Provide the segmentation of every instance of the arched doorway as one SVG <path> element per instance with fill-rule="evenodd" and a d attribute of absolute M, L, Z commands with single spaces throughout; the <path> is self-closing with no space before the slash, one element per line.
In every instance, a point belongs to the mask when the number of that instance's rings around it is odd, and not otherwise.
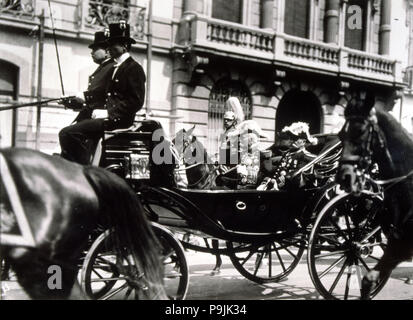
<path fill-rule="evenodd" d="M 318 98 L 311 92 L 298 90 L 294 89 L 286 93 L 281 100 L 277 109 L 276 116 L 276 124 L 275 128 L 276 132 L 280 132 L 285 126 L 291 125 L 291 123 L 299 121 L 305 122 L 309 124 L 311 134 L 320 133 L 322 124 L 321 121 L 322 115 L 321 108 L 321 104 Z"/>
<path fill-rule="evenodd" d="M 9 100 L 17 100 L 18 92 L 18 82 L 19 68 L 13 64 L 6 61 L 0 59 L 0 105 L 3 103 L 9 104 Z M 0 147 L 7 147 L 14 146 L 16 141 L 16 137 L 17 111 L 15 110 L 10 110 L 6 111 L 1 111 L 0 120 Z"/>

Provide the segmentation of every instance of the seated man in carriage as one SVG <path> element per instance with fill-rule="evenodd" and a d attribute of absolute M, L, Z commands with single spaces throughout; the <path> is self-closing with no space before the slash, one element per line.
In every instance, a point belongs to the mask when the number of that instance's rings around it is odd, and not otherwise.
<path fill-rule="evenodd" d="M 260 167 L 260 148 L 261 150 L 260 138 L 268 138 L 259 126 L 254 120 L 245 120 L 244 112 L 238 98 L 234 97 L 230 97 L 227 101 L 227 108 L 230 110 L 224 113 L 224 125 L 225 131 L 221 139 L 220 156 L 220 163 L 223 169 L 223 174 L 217 177 L 217 185 L 222 185 L 228 188 L 233 189 L 255 188 L 257 183 L 259 167 Z"/>
<path fill-rule="evenodd" d="M 296 187 L 303 187 L 305 183 L 302 175 L 298 175 L 294 180 L 289 180 L 289 176 L 317 157 L 306 149 L 307 144 L 314 145 L 318 143 L 318 139 L 310 136 L 308 123 L 297 122 L 285 127 L 278 135 L 278 138 L 270 150 L 266 150 L 264 158 L 262 162 L 261 170 L 261 174 L 263 178 L 258 190 L 279 190 L 288 184 L 292 184 Z"/>
<path fill-rule="evenodd" d="M 240 160 L 236 171 L 238 175 L 238 188 L 241 189 L 256 188 L 258 180 L 260 167 L 260 157 L 262 149 L 262 145 L 260 142 L 260 138 L 268 138 L 266 134 L 262 130 L 256 121 L 252 120 L 246 120 L 241 123 L 234 132 L 230 133 L 229 137 L 232 140 L 238 140 Z"/>

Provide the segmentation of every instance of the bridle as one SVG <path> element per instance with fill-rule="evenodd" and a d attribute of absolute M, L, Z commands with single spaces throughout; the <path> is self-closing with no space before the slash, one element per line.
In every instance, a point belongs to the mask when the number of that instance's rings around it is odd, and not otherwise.
<path fill-rule="evenodd" d="M 193 145 L 194 141 L 190 142 L 190 136 L 186 135 L 187 139 L 183 138 L 183 145 L 181 155 L 181 159 L 183 160 L 185 167 L 181 169 L 177 169 L 180 171 L 187 171 L 195 167 L 202 165 L 206 165 L 206 169 L 204 173 L 196 182 L 192 183 L 188 183 L 187 187 L 193 187 L 198 186 L 202 181 L 206 181 L 202 185 L 198 187 L 202 190 L 205 186 L 210 185 L 215 176 L 214 174 L 217 170 L 212 170 L 212 175 L 209 167 L 206 163 L 202 162 L 187 165 L 185 158 L 185 153 L 187 152 L 187 148 L 192 148 L 188 151 L 192 153 L 194 150 L 191 146 Z"/>
<path fill-rule="evenodd" d="M 344 155 L 340 161 L 341 164 L 347 164 L 352 165 L 360 169 L 365 169 L 369 167 L 372 163 L 373 149 L 373 145 L 374 137 L 376 136 L 380 142 L 380 149 L 385 148 L 384 140 L 381 135 L 380 131 L 376 122 L 371 117 L 367 118 L 360 116 L 347 116 L 346 121 L 339 135 L 340 138 L 343 142 L 346 138 L 351 144 L 356 145 L 361 149 L 361 154 L 348 156 Z M 363 133 L 355 138 L 348 139 L 347 137 L 351 136 L 350 131 L 350 122 L 352 121 L 362 123 L 365 129 Z M 367 139 L 363 139 L 367 134 Z"/>
<path fill-rule="evenodd" d="M 339 135 L 340 138 L 343 142 L 347 139 L 351 144 L 356 145 L 361 149 L 360 155 L 355 155 L 347 156 L 344 154 L 340 160 L 340 165 L 348 165 L 353 166 L 356 173 L 356 183 L 359 185 L 358 190 L 362 190 L 365 186 L 367 178 L 368 179 L 378 185 L 390 187 L 400 182 L 413 175 L 413 171 L 404 176 L 385 180 L 374 180 L 370 178 L 370 173 L 373 163 L 373 155 L 375 146 L 375 142 L 377 142 L 376 152 L 378 152 L 385 157 L 391 167 L 394 168 L 393 161 L 388 149 L 385 137 L 379 127 L 376 115 L 370 115 L 367 117 L 353 115 L 351 116 L 346 116 L 346 121 Z M 364 129 L 362 134 L 357 137 L 349 139 L 347 137 L 351 136 L 350 132 L 350 121 L 355 121 L 361 123 L 365 129 Z M 367 138 L 363 140 L 363 139 L 367 134 Z"/>

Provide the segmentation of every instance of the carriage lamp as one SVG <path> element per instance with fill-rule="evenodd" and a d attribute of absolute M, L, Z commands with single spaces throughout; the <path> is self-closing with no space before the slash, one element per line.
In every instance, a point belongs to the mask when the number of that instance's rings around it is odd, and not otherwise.
<path fill-rule="evenodd" d="M 125 167 L 126 173 L 125 175 L 127 179 L 150 179 L 149 156 L 149 154 L 137 154 L 131 153 L 125 157 Z"/>

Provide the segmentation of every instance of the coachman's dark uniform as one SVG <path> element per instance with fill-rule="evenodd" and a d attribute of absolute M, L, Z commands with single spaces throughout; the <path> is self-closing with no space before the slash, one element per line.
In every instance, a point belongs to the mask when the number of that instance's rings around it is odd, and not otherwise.
<path fill-rule="evenodd" d="M 89 164 L 91 156 L 88 144 L 88 140 L 92 140 L 96 142 L 102 137 L 105 131 L 126 128 L 132 125 L 137 111 L 141 109 L 143 105 L 145 96 L 145 84 L 146 78 L 142 67 L 130 57 L 118 65 L 117 64 L 105 65 L 99 73 L 100 81 L 96 75 L 92 75 L 93 79 L 88 90 L 85 95 L 87 104 L 93 105 L 97 108 L 107 109 L 108 114 L 108 118 L 87 119 L 65 128 L 59 134 L 60 141 L 62 148 L 62 156 L 67 159 L 82 164 Z M 109 31 L 110 35 L 108 40 L 113 41 L 136 43 L 129 35 L 130 30 L 128 25 L 123 22 L 109 25 Z M 103 70 L 107 71 L 103 77 Z"/>
<path fill-rule="evenodd" d="M 114 125 L 117 126 L 127 127 L 131 126 L 134 120 L 136 112 L 140 110 L 144 104 L 145 94 L 145 87 L 146 77 L 143 69 L 133 58 L 129 57 L 121 64 L 108 84 L 106 92 L 106 100 L 104 106 L 108 111 L 109 119 L 112 120 Z"/>
<path fill-rule="evenodd" d="M 89 76 L 88 90 L 84 92 L 85 100 L 85 104 L 74 121 L 75 122 L 79 122 L 86 119 L 91 119 L 93 109 L 101 109 L 104 107 L 106 94 L 106 89 L 109 82 L 113 73 L 113 68 L 114 62 L 111 58 L 103 62 L 94 72 L 93 74 Z"/>

